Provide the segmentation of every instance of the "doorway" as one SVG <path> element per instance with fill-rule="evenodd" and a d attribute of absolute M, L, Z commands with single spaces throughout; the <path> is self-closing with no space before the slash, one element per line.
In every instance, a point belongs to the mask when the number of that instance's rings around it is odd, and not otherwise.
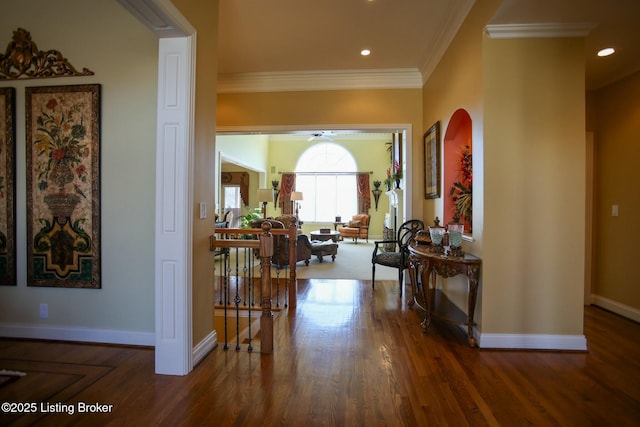
<path fill-rule="evenodd" d="M 251 136 L 260 135 L 266 137 L 270 135 L 289 135 L 300 134 L 309 135 L 318 134 L 327 135 L 379 133 L 400 133 L 402 137 L 401 152 L 403 153 L 401 166 L 405 177 L 413 177 L 412 156 L 412 124 L 352 124 L 337 126 L 284 126 L 272 127 L 266 126 L 257 128 L 241 126 L 218 127 L 216 135 L 244 135 Z M 397 222 L 402 223 L 413 216 L 413 206 L 411 197 L 403 197 L 402 204 L 399 208 Z M 413 183 L 411 179 L 404 179 L 404 194 L 413 194 Z M 262 184 L 262 175 L 260 181 Z"/>

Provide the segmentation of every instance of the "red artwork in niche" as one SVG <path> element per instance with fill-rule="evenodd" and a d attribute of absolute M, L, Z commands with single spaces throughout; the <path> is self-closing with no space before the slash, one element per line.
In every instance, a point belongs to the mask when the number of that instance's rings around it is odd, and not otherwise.
<path fill-rule="evenodd" d="M 450 120 L 443 140 L 444 152 L 444 183 L 443 187 L 444 191 L 444 224 L 452 221 L 455 211 L 455 199 L 460 191 L 455 191 L 453 195 L 449 193 L 456 182 L 471 186 L 472 174 L 470 165 L 464 165 L 464 161 L 470 161 L 472 153 L 472 125 L 471 118 L 465 109 L 458 109 L 453 114 Z M 472 227 L 471 221 L 461 217 L 460 222 L 464 221 L 465 227 L 465 232 L 470 231 Z"/>

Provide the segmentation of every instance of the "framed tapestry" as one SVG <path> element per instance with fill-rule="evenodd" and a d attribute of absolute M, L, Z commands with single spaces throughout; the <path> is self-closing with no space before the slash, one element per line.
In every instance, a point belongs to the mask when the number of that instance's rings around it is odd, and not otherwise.
<path fill-rule="evenodd" d="M 0 285 L 16 286 L 16 281 L 15 211 L 15 92 L 14 88 L 0 88 Z"/>
<path fill-rule="evenodd" d="M 424 135 L 425 180 L 425 199 L 435 199 L 440 197 L 440 140 L 440 123 L 438 120 Z"/>
<path fill-rule="evenodd" d="M 26 118 L 27 198 L 27 286 L 40 286 L 82 288 L 100 288 L 100 134 L 99 130 L 100 84 L 60 86 L 27 87 L 25 100 Z"/>

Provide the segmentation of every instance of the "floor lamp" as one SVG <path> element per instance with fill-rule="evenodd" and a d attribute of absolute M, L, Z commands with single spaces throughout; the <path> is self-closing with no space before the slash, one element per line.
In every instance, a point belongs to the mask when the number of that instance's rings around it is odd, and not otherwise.
<path fill-rule="evenodd" d="M 263 219 L 266 219 L 266 211 L 267 203 L 269 202 L 273 202 L 274 198 L 274 194 L 273 189 L 258 189 L 258 201 L 262 203 L 262 209 Z"/>

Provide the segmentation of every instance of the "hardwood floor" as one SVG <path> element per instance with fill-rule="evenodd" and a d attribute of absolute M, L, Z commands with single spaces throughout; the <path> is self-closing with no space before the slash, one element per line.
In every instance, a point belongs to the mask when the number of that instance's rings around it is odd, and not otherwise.
<path fill-rule="evenodd" d="M 435 321 L 427 334 L 420 328 L 421 311 L 407 307 L 405 297 L 399 298 L 395 282 L 377 283 L 374 294 L 368 281 L 305 280 L 299 282 L 298 306 L 295 313 L 282 313 L 275 322 L 275 353 L 269 356 L 217 347 L 188 377 L 155 376 L 153 349 L 146 348 L 0 339 L 0 369 L 16 369 L 29 374 L 19 380 L 0 387 L 0 402 L 37 402 L 37 414 L 25 415 L 0 413 L 0 425 L 87 426 L 155 425 L 374 426 L 498 426 L 631 426 L 640 423 L 640 325 L 598 308 L 586 307 L 584 320 L 589 352 L 497 351 L 469 348 L 462 330 Z M 102 414 L 78 413 L 78 403 L 113 405 L 110 412 Z M 74 414 L 54 413 L 58 402 L 74 408 Z M 41 402 L 49 403 L 49 413 L 41 412 Z"/>

